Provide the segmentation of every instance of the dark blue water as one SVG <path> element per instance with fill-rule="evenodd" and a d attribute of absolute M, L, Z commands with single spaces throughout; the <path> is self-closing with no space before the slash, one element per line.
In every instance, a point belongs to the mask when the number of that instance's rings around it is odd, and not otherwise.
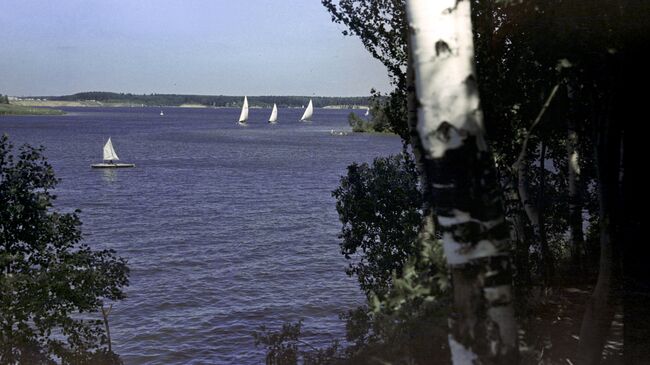
<path fill-rule="evenodd" d="M 283 321 L 303 319 L 306 338 L 318 346 L 344 334 L 344 327 L 337 314 L 364 302 L 355 280 L 345 276 L 346 261 L 339 253 L 337 235 L 340 229 L 332 193 L 349 163 L 371 161 L 374 157 L 397 153 L 401 147 L 398 137 L 362 134 L 330 136 L 330 129 L 347 129 L 347 110 L 316 109 L 312 124 L 299 123 L 300 109 L 279 109 L 279 125 L 271 126 L 266 123 L 271 110 L 251 109 L 248 128 L 235 125 L 240 110 L 166 108 L 164 117 L 157 108 L 68 108 L 69 115 L 52 117 L 0 117 L 0 132 L 8 133 L 14 143 L 44 144 L 49 159 L 62 182 L 54 192 L 59 196 L 54 207 L 67 211 L 80 207 L 85 241 L 95 248 L 112 248 L 128 259 L 132 277 L 127 300 L 115 304 L 110 320 L 114 348 L 128 364 L 262 364 L 263 350 L 255 348 L 251 334 L 262 324 L 278 328 Z M 110 135 L 121 162 L 136 163 L 135 169 L 91 170 L 90 165 L 101 161 L 103 144 Z"/>

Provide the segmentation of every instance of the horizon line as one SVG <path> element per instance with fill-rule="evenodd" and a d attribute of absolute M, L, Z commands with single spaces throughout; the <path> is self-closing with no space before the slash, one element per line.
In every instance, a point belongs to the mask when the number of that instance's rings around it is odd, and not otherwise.
<path fill-rule="evenodd" d="M 29 95 L 13 95 L 5 94 L 8 96 L 21 98 L 28 97 L 50 97 L 71 96 L 84 93 L 107 93 L 142 96 L 161 95 L 205 96 L 214 96 L 237 97 L 242 97 L 246 96 L 255 97 L 266 97 L 270 96 L 275 97 L 300 97 L 319 98 L 317 97 L 326 98 L 361 98 L 370 97 L 370 94 L 366 95 L 345 96 L 339 95 L 300 95 L 278 94 L 256 95 L 245 94 L 237 95 L 215 94 L 204 94 L 170 93 L 138 93 L 126 92 L 104 91 L 82 91 L 69 94 L 49 95 L 39 95 L 35 94 Z"/>

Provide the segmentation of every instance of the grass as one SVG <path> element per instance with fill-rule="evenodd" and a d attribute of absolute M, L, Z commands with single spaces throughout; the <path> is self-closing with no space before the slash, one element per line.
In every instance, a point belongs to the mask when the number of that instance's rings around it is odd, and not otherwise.
<path fill-rule="evenodd" d="M 0 115 L 62 115 L 66 113 L 57 109 L 28 107 L 24 106 L 9 104 L 0 104 Z"/>

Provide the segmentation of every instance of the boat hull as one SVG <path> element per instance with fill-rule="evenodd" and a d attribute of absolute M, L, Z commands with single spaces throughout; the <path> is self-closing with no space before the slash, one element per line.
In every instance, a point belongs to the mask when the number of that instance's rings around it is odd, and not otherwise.
<path fill-rule="evenodd" d="M 93 168 L 126 168 L 135 167 L 135 164 L 119 163 L 100 163 L 98 164 L 94 164 L 90 166 Z"/>
<path fill-rule="evenodd" d="M 350 133 L 346 131 L 336 131 L 332 130 L 331 132 L 330 130 L 330 134 L 336 136 L 346 136 Z"/>

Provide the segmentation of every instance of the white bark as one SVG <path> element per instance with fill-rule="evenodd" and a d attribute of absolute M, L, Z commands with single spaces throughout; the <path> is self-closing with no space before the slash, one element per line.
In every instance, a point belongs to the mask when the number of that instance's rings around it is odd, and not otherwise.
<path fill-rule="evenodd" d="M 453 364 L 477 363 L 510 364 L 517 360 L 517 331 L 512 304 L 510 266 L 508 255 L 509 240 L 500 200 L 492 195 L 497 189 L 493 163 L 484 138 L 484 130 L 474 70 L 474 49 L 469 0 L 406 0 L 410 32 L 411 55 L 416 77 L 416 94 L 419 107 L 417 128 L 428 166 L 429 186 L 434 191 L 433 203 L 438 215 L 446 258 L 451 270 L 454 289 L 454 304 L 449 341 Z M 464 179 L 466 185 L 457 184 Z"/>
<path fill-rule="evenodd" d="M 487 150 L 483 138 L 482 116 L 479 107 L 479 97 L 475 87 L 473 58 L 474 54 L 471 21 L 470 5 L 468 1 L 444 0 L 429 1 L 423 0 L 407 1 L 407 10 L 409 18 L 409 24 L 412 30 L 411 43 L 416 76 L 416 91 L 420 107 L 418 111 L 418 120 L 427 122 L 418 124 L 418 128 L 424 148 L 429 157 L 440 158 L 447 150 L 461 146 L 466 136 L 464 131 L 480 137 L 477 141 L 481 150 Z M 438 129 L 444 121 L 456 128 L 443 135 Z"/>

